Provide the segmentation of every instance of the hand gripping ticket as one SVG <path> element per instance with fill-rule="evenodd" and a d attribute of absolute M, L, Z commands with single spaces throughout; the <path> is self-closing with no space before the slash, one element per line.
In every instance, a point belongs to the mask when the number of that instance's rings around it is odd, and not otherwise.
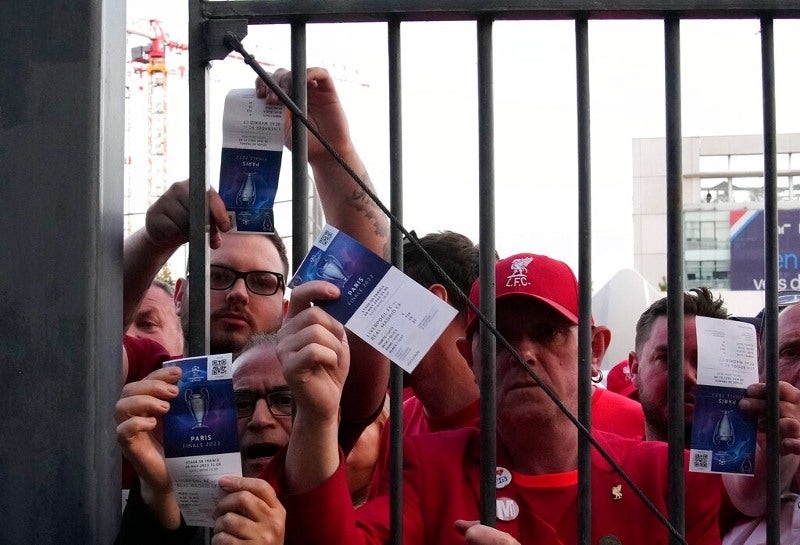
<path fill-rule="evenodd" d="M 411 372 L 457 314 L 456 310 L 399 270 L 336 228 L 326 224 L 288 286 L 293 287 L 312 280 L 323 280 L 334 284 L 342 291 L 338 300 L 320 302 L 319 306 L 338 320 L 349 330 L 405 370 Z"/>

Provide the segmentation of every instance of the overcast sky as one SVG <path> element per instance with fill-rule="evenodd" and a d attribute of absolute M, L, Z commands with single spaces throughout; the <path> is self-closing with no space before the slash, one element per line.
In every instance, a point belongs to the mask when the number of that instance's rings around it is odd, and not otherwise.
<path fill-rule="evenodd" d="M 578 242 L 574 24 L 570 21 L 494 23 L 496 246 L 501 256 L 521 251 L 549 254 L 577 268 Z M 450 228 L 478 240 L 478 156 L 475 23 L 405 23 L 402 27 L 404 167 L 404 224 L 420 234 Z M 663 27 L 662 21 L 590 21 L 590 50 L 593 210 L 593 284 L 596 291 L 620 268 L 632 267 L 631 166 L 632 139 L 665 135 Z M 749 134 L 762 132 L 759 21 L 685 21 L 681 23 L 683 136 Z M 380 195 L 388 203 L 388 111 L 386 29 L 384 24 L 309 25 L 307 65 L 325 66 L 335 75 L 354 138 Z M 800 132 L 797 73 L 800 62 L 800 29 L 795 21 L 775 21 L 778 132 Z M 252 86 L 255 75 L 242 61 L 229 59 L 212 67 L 210 158 L 212 162 L 212 184 L 218 171 L 220 118 L 225 94 L 231 88 Z M 169 178 L 176 181 L 188 175 L 186 81 L 176 74 L 169 78 Z M 289 30 L 284 26 L 251 27 L 244 43 L 258 59 L 279 66 L 289 66 Z M 186 18 L 181 12 L 165 12 L 165 2 L 136 1 L 128 3 L 129 26 L 145 26 L 148 18 L 158 18 L 171 39 L 186 42 Z M 278 229 L 288 233 L 288 212 L 276 207 Z M 278 199 L 288 196 L 289 175 L 286 169 Z M 175 54 L 167 64 L 187 62 Z M 283 165 L 291 166 L 286 153 Z"/>

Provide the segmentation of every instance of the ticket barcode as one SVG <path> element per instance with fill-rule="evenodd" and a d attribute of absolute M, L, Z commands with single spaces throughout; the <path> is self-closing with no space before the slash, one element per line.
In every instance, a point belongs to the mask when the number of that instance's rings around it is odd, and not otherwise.
<path fill-rule="evenodd" d="M 712 460 L 711 451 L 705 450 L 696 450 L 692 449 L 690 452 L 690 471 L 702 472 L 703 471 L 707 472 L 711 471 Z"/>
<path fill-rule="evenodd" d="M 224 376 L 228 374 L 228 360 L 225 358 L 216 358 L 210 360 L 210 369 L 211 367 L 210 376 L 215 377 Z"/>

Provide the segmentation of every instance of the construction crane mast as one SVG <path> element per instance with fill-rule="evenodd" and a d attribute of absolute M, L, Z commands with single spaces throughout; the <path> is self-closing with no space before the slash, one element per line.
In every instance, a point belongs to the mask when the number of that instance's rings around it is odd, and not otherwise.
<path fill-rule="evenodd" d="M 155 19 L 150 19 L 150 33 L 128 29 L 129 34 L 137 34 L 150 39 L 149 44 L 131 48 L 131 62 L 136 66 L 135 71 L 146 78 L 147 124 L 147 207 L 166 191 L 168 179 L 167 172 L 167 78 L 169 72 L 166 61 L 167 50 L 187 51 L 189 46 L 168 39 L 159 21 Z M 184 69 L 181 66 L 181 77 Z"/>

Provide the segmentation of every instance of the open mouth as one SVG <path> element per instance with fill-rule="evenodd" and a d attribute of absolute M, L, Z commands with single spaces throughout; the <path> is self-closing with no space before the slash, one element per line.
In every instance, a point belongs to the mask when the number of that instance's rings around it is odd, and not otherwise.
<path fill-rule="evenodd" d="M 254 459 L 274 456 L 280 448 L 280 446 L 266 443 L 262 443 L 247 447 L 243 452 L 244 456 L 248 459 Z"/>

